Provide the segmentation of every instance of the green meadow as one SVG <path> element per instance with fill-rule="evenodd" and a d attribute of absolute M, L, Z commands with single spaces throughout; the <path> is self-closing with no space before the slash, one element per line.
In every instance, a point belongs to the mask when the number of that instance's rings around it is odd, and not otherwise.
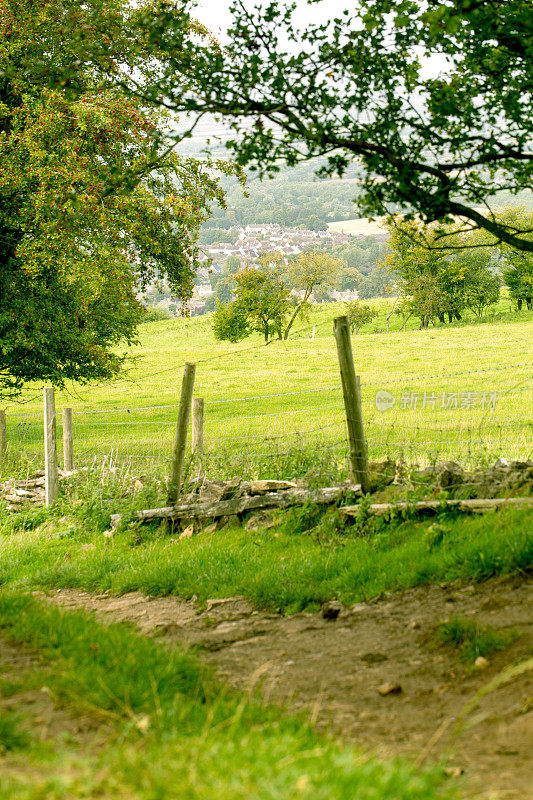
<path fill-rule="evenodd" d="M 166 470 L 172 444 L 184 362 L 197 363 L 195 395 L 205 399 L 205 461 L 212 476 L 292 477 L 316 468 L 333 477 L 346 474 L 347 442 L 332 319 L 343 312 L 344 305 L 332 303 L 316 306 L 307 320 L 299 322 L 289 340 L 265 345 L 257 335 L 236 344 L 215 341 L 208 316 L 147 323 L 139 327 L 139 344 L 130 350 L 134 360 L 120 379 L 104 385 L 86 387 L 74 386 L 55 395 L 60 425 L 60 409 L 67 405 L 74 408 L 76 465 L 80 466 L 103 462 L 113 465 L 128 463 L 133 471 Z M 483 320 L 470 319 L 456 325 L 439 325 L 423 331 L 415 329 L 416 320 L 410 320 L 405 331 L 398 330 L 402 320 L 393 315 L 386 333 L 386 316 L 392 306 L 392 300 L 374 300 L 381 314 L 353 338 L 355 368 L 361 378 L 365 430 L 371 459 L 400 458 L 409 463 L 425 464 L 450 457 L 469 467 L 493 462 L 496 458 L 523 459 L 531 455 L 531 440 L 533 311 L 511 312 L 505 299 Z M 9 454 L 25 468 L 42 460 L 41 387 L 31 386 L 20 403 L 7 404 Z M 390 407 L 382 409 L 376 406 L 376 394 L 386 391 Z"/>

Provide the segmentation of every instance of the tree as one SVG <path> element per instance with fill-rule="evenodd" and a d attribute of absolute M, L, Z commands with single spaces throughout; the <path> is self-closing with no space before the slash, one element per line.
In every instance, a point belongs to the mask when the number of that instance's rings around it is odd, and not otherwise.
<path fill-rule="evenodd" d="M 391 290 L 391 286 L 394 282 L 395 276 L 394 270 L 388 271 L 381 266 L 379 262 L 367 275 L 362 277 L 358 287 L 358 294 L 361 299 L 368 299 L 378 297 L 388 296 Z"/>
<path fill-rule="evenodd" d="M 361 328 L 366 324 L 370 322 L 379 315 L 379 311 L 370 306 L 359 303 L 359 299 L 346 303 L 346 311 L 352 332 L 358 334 Z"/>
<path fill-rule="evenodd" d="M 320 174 L 342 176 L 355 160 L 362 171 L 357 201 L 361 214 L 373 216 L 398 211 L 417 214 L 424 222 L 449 222 L 454 215 L 465 219 L 470 227 L 486 230 L 494 243 L 500 240 L 520 251 L 533 252 L 533 240 L 514 225 L 479 210 L 480 203 L 487 207 L 502 188 L 514 193 L 530 189 L 533 165 L 531 98 L 533 51 L 531 28 L 531 0 L 438 0 L 423 4 L 415 0 L 362 0 L 342 16 L 298 30 L 294 17 L 297 4 L 273 1 L 249 13 L 242 2 L 235 3 L 227 47 L 182 48 L 183 32 L 187 22 L 187 4 L 162 3 L 158 13 L 140 20 L 141 36 L 167 52 L 167 62 L 150 89 L 127 80 L 130 92 L 199 116 L 209 113 L 228 118 L 237 135 L 227 143 L 241 165 L 250 165 L 262 174 L 274 174 L 283 160 L 291 166 L 319 155 L 328 159 Z M 322 0 L 307 0 L 311 7 Z"/>
<path fill-rule="evenodd" d="M 455 319 L 460 320 L 464 309 L 469 308 L 480 316 L 487 306 L 497 302 L 499 295 L 500 278 L 491 271 L 491 248 L 484 246 L 483 238 L 476 234 L 459 232 L 457 225 L 448 227 L 447 234 L 455 249 L 451 252 L 431 248 L 431 243 L 438 234 L 437 226 L 425 226 L 418 222 L 392 217 L 389 221 L 390 236 L 388 253 L 382 264 L 398 276 L 401 293 L 404 297 L 399 311 L 407 318 L 413 314 L 420 317 L 420 327 L 425 329 L 434 318 L 444 322 L 446 314 L 450 322 Z"/>
<path fill-rule="evenodd" d="M 328 287 L 333 287 L 337 281 L 339 273 L 345 265 L 343 261 L 324 252 L 316 251 L 309 251 L 300 254 L 290 260 L 286 269 L 287 282 L 292 292 L 291 301 L 294 307 L 284 331 L 284 340 L 288 339 L 290 331 L 297 317 L 306 314 L 309 307 L 309 297 L 319 289 L 326 291 Z M 299 296 L 294 292 L 300 292 Z"/>
<path fill-rule="evenodd" d="M 241 304 L 234 301 L 226 304 L 217 301 L 216 308 L 212 317 L 212 327 L 215 338 L 219 340 L 226 340 L 235 343 L 248 336 L 251 332 L 249 321 L 248 312 Z"/>
<path fill-rule="evenodd" d="M 509 290 L 510 295 L 516 302 L 520 311 L 525 301 L 528 309 L 533 309 L 533 254 L 517 251 L 509 247 L 504 247 L 501 256 L 503 279 Z M 509 223 L 514 224 L 526 229 L 533 229 L 533 212 L 527 212 L 524 208 L 507 208 L 501 214 Z"/>
<path fill-rule="evenodd" d="M 338 287 L 340 291 L 345 291 L 349 290 L 353 291 L 358 289 L 360 284 L 364 279 L 358 269 L 351 267 L 346 267 L 341 272 L 338 279 Z"/>
<path fill-rule="evenodd" d="M 277 270 L 258 267 L 246 267 L 235 276 L 235 304 L 245 312 L 252 328 L 262 334 L 266 343 L 275 336 L 281 340 L 285 318 L 290 307 L 289 292 L 280 279 Z"/>
<path fill-rule="evenodd" d="M 68 380 L 108 379 L 118 372 L 125 358 L 114 350 L 118 344 L 131 344 L 144 311 L 135 294 L 156 277 L 166 277 L 175 296 L 184 300 L 190 296 L 198 263 L 197 235 L 211 202 L 224 200 L 212 168 L 232 172 L 229 166 L 175 156 L 164 134 L 164 119 L 116 88 L 116 58 L 143 75 L 151 72 L 153 51 L 142 53 L 131 39 L 125 4 L 112 0 L 74 1 L 67 4 L 57 0 L 0 0 L 0 394 L 18 394 L 26 381 L 47 380 L 60 387 Z M 85 68 L 76 54 L 79 42 L 108 51 L 98 70 Z"/>
<path fill-rule="evenodd" d="M 262 257 L 258 266 L 247 266 L 234 275 L 234 300 L 228 304 L 219 303 L 213 317 L 213 329 L 216 338 L 237 341 L 247 336 L 254 330 L 262 334 L 266 344 L 275 336 L 281 340 L 286 316 L 290 308 L 289 291 L 284 284 L 278 269 L 270 265 L 266 257 Z M 275 258 L 279 254 L 273 254 Z"/>

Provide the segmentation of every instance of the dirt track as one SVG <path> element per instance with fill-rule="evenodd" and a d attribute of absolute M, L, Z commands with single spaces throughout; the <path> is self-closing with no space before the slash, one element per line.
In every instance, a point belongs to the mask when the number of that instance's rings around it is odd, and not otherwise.
<path fill-rule="evenodd" d="M 265 698 L 309 713 L 319 729 L 327 729 L 381 755 L 407 755 L 422 763 L 434 762 L 452 747 L 448 765 L 451 771 L 464 773 L 468 797 L 497 797 L 503 800 L 532 799 L 533 670 L 486 695 L 474 713 L 483 715 L 474 727 L 453 739 L 454 723 L 469 700 L 507 665 L 533 656 L 533 583 L 530 579 L 495 579 L 474 587 L 455 584 L 414 589 L 388 599 L 342 609 L 336 620 L 326 620 L 319 615 L 303 613 L 288 617 L 255 611 L 243 597 L 209 601 L 205 610 L 174 598 L 149 598 L 137 593 L 116 597 L 61 590 L 49 597 L 63 607 L 84 608 L 134 623 L 145 633 L 159 632 L 165 638 L 199 647 L 203 658 L 214 667 L 220 677 L 242 690 L 260 685 Z M 485 670 L 473 670 L 462 665 L 455 653 L 434 645 L 433 631 L 438 624 L 455 615 L 469 617 L 503 630 L 514 627 L 523 634 L 510 648 L 491 657 Z M 377 689 L 386 684 L 400 686 L 402 690 L 382 696 Z"/>

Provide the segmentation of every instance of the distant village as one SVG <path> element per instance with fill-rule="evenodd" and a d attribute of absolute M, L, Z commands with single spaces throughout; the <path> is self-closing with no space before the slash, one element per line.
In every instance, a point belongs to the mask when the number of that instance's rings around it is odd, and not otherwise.
<path fill-rule="evenodd" d="M 329 247 L 349 244 L 353 237 L 346 234 L 328 231 L 316 231 L 299 228 L 284 228 L 277 224 L 254 224 L 238 229 L 237 240 L 233 243 L 220 243 L 202 246 L 207 258 L 212 259 L 212 267 L 216 270 L 222 268 L 224 262 L 228 256 L 237 256 L 244 262 L 255 259 L 264 252 L 276 250 L 286 255 L 296 255 L 309 248 L 315 246 Z"/>
<path fill-rule="evenodd" d="M 205 255 L 205 267 L 201 267 L 198 273 L 199 282 L 194 288 L 193 295 L 187 305 L 188 311 L 195 316 L 206 312 L 206 302 L 214 294 L 209 278 L 210 273 L 222 271 L 226 259 L 231 256 L 238 258 L 243 264 L 253 261 L 266 252 L 278 251 L 287 256 L 293 256 L 314 247 L 330 248 L 349 244 L 359 237 L 343 233 L 330 231 L 317 231 L 293 227 L 289 228 L 271 224 L 252 224 L 236 229 L 237 235 L 233 242 L 221 242 L 210 245 L 202 245 L 201 249 Z M 154 296 L 149 299 L 150 304 L 174 314 L 180 312 L 180 306 L 169 295 L 160 297 L 156 303 Z M 339 291 L 333 290 L 328 293 L 331 300 L 340 301 L 354 300 L 359 294 L 355 291 Z M 375 239 L 386 239 L 386 236 L 376 236 Z M 312 294 L 310 302 L 317 302 Z"/>

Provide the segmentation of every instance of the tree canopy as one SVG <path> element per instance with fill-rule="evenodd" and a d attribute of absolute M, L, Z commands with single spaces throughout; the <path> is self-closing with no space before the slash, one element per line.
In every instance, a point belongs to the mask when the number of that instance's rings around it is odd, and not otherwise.
<path fill-rule="evenodd" d="M 197 117 L 210 113 L 229 119 L 236 134 L 227 144 L 242 165 L 249 165 L 263 174 L 274 174 L 282 161 L 291 165 L 322 155 L 328 159 L 320 174 L 341 177 L 355 160 L 361 169 L 357 203 L 362 214 L 414 213 L 427 223 L 462 218 L 466 227 L 488 230 L 494 242 L 502 241 L 520 251 L 533 252 L 533 240 L 512 222 L 496 218 L 490 208 L 499 191 L 530 191 L 533 173 L 532 118 L 533 36 L 531 0 L 429 0 L 361 0 L 336 18 L 299 29 L 295 20 L 297 3 L 274 0 L 251 11 L 239 0 L 232 5 L 233 19 L 224 48 L 192 42 L 184 51 L 183 34 L 191 4 L 162 1 L 157 14 L 138 19 L 144 40 L 166 51 L 167 61 L 150 88 L 127 80 L 129 92 Z M 447 244 L 437 233 L 433 246 Z M 310 7 L 324 0 L 307 0 Z"/>
<path fill-rule="evenodd" d="M 407 317 L 413 315 L 420 317 L 422 328 L 427 327 L 430 321 L 437 319 L 444 323 L 446 314 L 450 322 L 461 319 L 461 314 L 466 307 L 481 317 L 486 307 L 498 302 L 501 279 L 497 273 L 498 265 L 493 263 L 494 249 L 484 245 L 485 234 L 460 232 L 459 225 L 448 226 L 447 235 L 455 250 L 449 252 L 431 248 L 431 240 L 439 234 L 436 224 L 428 227 L 417 221 L 394 218 L 390 218 L 389 225 L 390 232 L 389 251 L 382 263 L 382 269 L 386 268 L 395 275 L 403 300 L 399 310 Z"/>
<path fill-rule="evenodd" d="M 287 339 L 298 316 L 306 319 L 311 306 L 310 299 L 312 294 L 335 285 L 338 275 L 346 262 L 320 251 L 303 252 L 289 259 L 278 251 L 264 252 L 255 262 L 231 275 L 231 293 L 233 298 L 226 302 L 218 298 L 212 324 L 216 338 L 237 341 L 249 335 L 255 330 L 263 334 L 266 344 L 273 338 Z"/>
<path fill-rule="evenodd" d="M 58 0 L 0 0 L 0 394 L 16 394 L 27 380 L 46 380 L 60 386 L 70 379 L 83 381 L 116 375 L 123 361 L 114 348 L 120 343 L 131 343 L 143 311 L 135 293 L 154 278 L 166 276 L 175 295 L 185 300 L 190 296 L 198 258 L 197 233 L 212 201 L 225 202 L 213 170 L 233 171 L 227 163 L 205 161 L 177 156 L 165 135 L 165 119 L 116 87 L 117 62 L 147 76 L 153 68 L 153 54 L 134 48 L 126 6 L 111 0 L 63 3 Z M 105 52 L 98 69 L 84 64 L 77 50 L 80 43 L 92 48 L 100 45 Z"/>

